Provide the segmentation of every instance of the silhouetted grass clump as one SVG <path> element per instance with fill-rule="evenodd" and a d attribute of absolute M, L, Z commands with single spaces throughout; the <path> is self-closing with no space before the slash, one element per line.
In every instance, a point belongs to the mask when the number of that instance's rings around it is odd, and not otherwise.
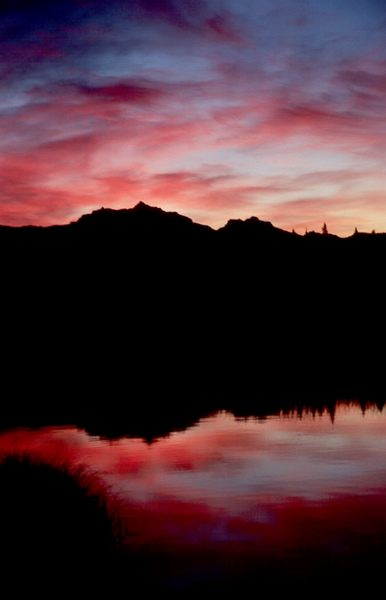
<path fill-rule="evenodd" d="M 57 586 L 77 585 L 85 582 L 91 589 L 111 576 L 118 545 L 116 517 L 112 516 L 100 493 L 102 488 L 97 479 L 81 470 L 71 473 L 66 468 L 33 462 L 23 457 L 9 457 L 0 464 L 0 541 L 1 549 L 0 578 L 3 582 L 11 578 L 14 585 L 30 587 L 37 584 L 42 591 L 49 581 L 55 580 Z"/>

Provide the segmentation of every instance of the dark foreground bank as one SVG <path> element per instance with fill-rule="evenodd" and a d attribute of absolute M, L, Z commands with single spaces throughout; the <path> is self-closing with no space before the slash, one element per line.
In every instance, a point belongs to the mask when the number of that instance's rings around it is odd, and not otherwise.
<path fill-rule="evenodd" d="M 0 513 L 1 585 L 17 594 L 21 591 L 40 596 L 56 595 L 59 591 L 73 589 L 79 586 L 92 592 L 108 583 L 117 568 L 120 537 L 119 524 L 116 517 L 107 507 L 105 492 L 95 478 L 79 470 L 73 474 L 63 467 L 56 467 L 46 464 L 32 462 L 22 457 L 9 457 L 0 462 Z"/>

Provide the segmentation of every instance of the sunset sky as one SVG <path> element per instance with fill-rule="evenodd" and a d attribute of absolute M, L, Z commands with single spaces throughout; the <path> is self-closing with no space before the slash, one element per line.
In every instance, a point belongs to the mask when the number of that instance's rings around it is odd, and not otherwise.
<path fill-rule="evenodd" d="M 141 201 L 179 212 L 218 228 L 230 218 L 255 216 L 272 221 L 275 225 L 303 233 L 306 228 L 319 230 L 325 220 L 332 232 L 347 235 L 357 229 L 386 231 L 386 0 L 4 0 L 0 6 L 0 223 L 13 225 L 66 223 L 98 207 L 128 208 Z"/>

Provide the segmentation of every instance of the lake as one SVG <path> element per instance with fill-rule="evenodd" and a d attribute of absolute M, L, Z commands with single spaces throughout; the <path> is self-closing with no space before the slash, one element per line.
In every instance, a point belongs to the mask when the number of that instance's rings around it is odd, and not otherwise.
<path fill-rule="evenodd" d="M 366 587 L 383 568 L 386 557 L 386 411 L 369 404 L 365 410 L 355 403 L 338 403 L 334 411 L 291 413 L 259 418 L 237 418 L 230 413 L 220 412 L 204 418 L 191 427 L 150 443 L 138 438 L 104 439 L 71 426 L 34 429 L 14 429 L 0 433 L 0 457 L 18 452 L 54 464 L 65 464 L 72 469 L 81 466 L 97 474 L 109 491 L 109 499 L 125 523 L 125 551 L 133 564 L 141 564 L 159 586 L 169 589 L 184 590 L 212 586 L 268 585 L 292 583 L 303 586 L 309 581 L 352 583 Z"/>

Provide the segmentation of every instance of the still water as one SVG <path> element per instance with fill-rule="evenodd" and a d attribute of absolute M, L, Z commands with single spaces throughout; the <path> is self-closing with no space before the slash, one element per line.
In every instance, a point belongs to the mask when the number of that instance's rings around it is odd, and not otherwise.
<path fill-rule="evenodd" d="M 357 404 L 337 404 L 335 413 L 278 415 L 261 419 L 238 419 L 231 414 L 221 412 L 203 419 L 194 426 L 182 432 L 175 432 L 150 444 L 140 439 L 124 438 L 112 441 L 93 436 L 73 427 L 11 430 L 0 434 L 0 458 L 7 454 L 20 453 L 52 463 L 86 467 L 101 478 L 125 523 L 127 552 L 137 556 L 152 557 L 155 574 L 163 584 L 178 588 L 202 582 L 230 581 L 242 576 L 245 581 L 259 575 L 259 580 L 276 569 L 296 578 L 313 577 L 318 569 L 349 569 L 350 577 L 359 577 L 359 572 L 370 572 L 384 563 L 386 556 L 386 411 L 369 405 L 364 412 Z"/>

